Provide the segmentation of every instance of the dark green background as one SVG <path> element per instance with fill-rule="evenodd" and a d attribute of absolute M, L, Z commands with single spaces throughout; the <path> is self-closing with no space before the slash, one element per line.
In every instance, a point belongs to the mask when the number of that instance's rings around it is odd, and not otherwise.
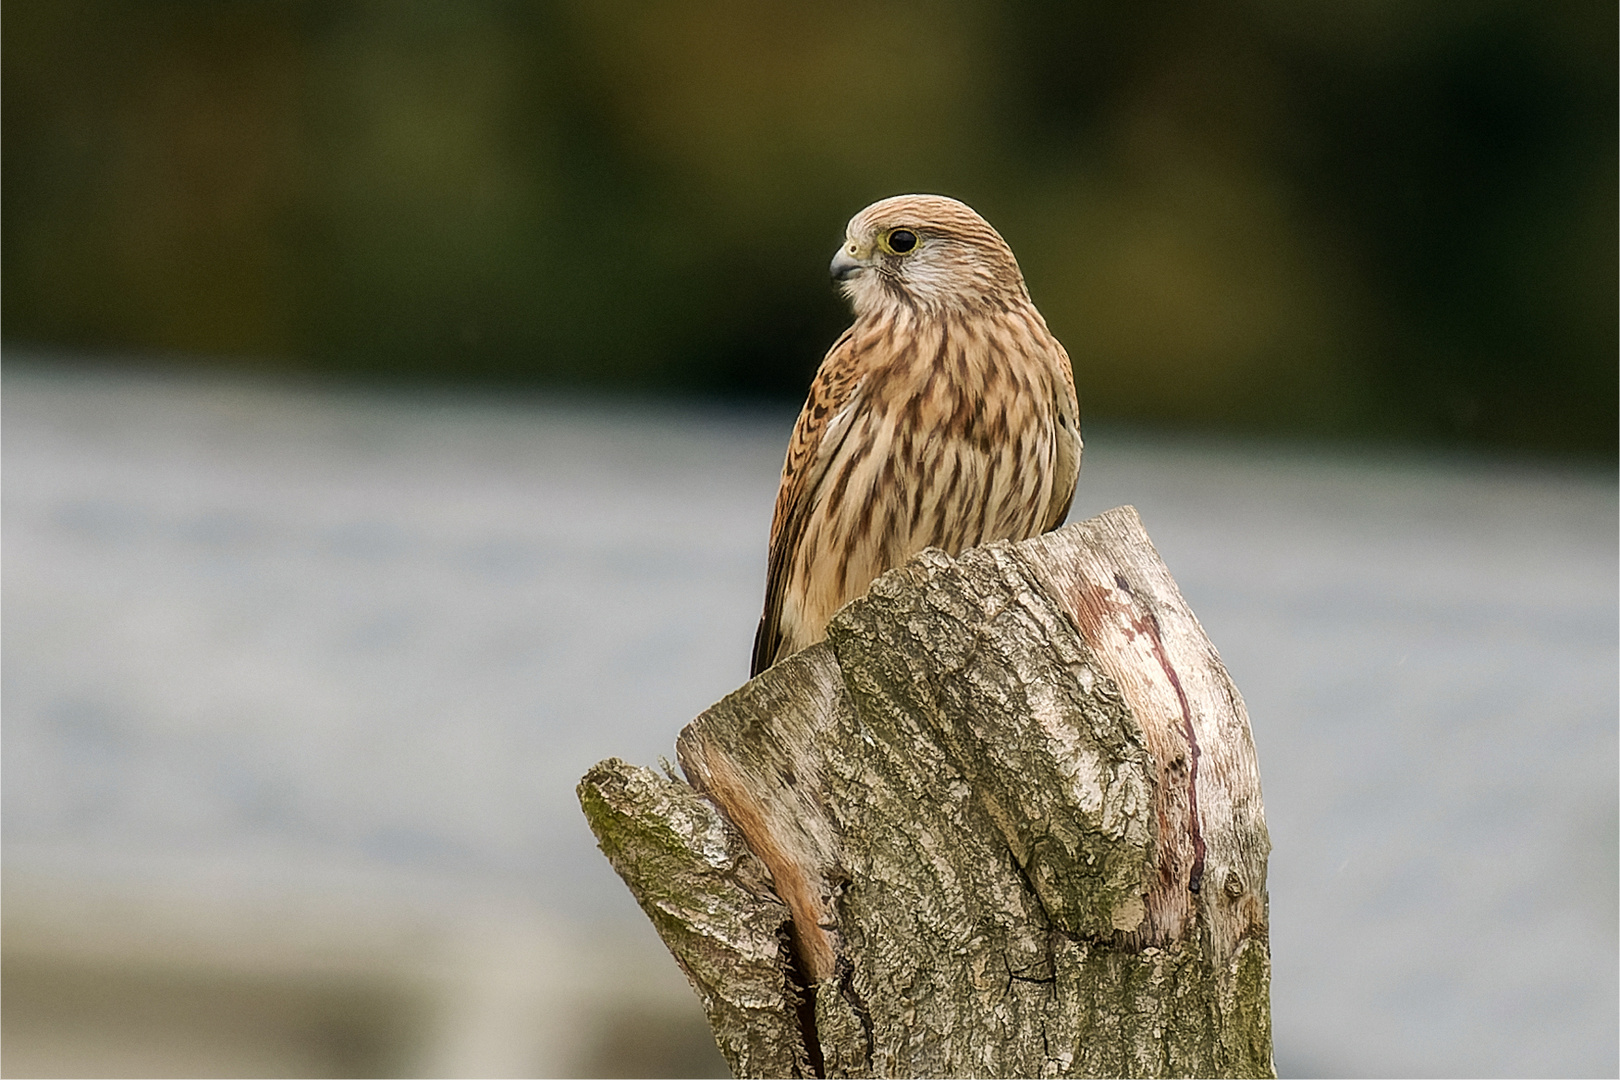
<path fill-rule="evenodd" d="M 7 345 L 376 377 L 796 397 L 846 316 L 824 270 L 847 217 L 876 197 L 920 189 L 969 200 L 1007 235 L 1052 326 L 1072 351 L 1086 415 L 1170 425 L 1489 445 L 1613 458 L 1616 447 L 1616 5 L 1610 0 L 1440 3 L 1433 0 L 1229 0 L 1219 3 L 472 3 L 81 3 L 8 0 L 3 11 L 3 330 Z"/>

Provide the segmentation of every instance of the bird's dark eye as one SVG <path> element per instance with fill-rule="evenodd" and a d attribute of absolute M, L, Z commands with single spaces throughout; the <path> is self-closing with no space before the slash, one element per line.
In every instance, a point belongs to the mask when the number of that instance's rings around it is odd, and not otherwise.
<path fill-rule="evenodd" d="M 894 252 L 898 254 L 904 254 L 912 250 L 917 246 L 918 238 L 914 232 L 904 229 L 895 229 L 887 235 L 887 246 Z"/>

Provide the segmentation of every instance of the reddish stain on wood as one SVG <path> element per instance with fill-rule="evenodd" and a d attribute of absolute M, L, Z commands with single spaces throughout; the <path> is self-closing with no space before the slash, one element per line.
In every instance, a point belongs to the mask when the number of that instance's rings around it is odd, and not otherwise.
<path fill-rule="evenodd" d="M 1143 728 L 1158 769 L 1153 804 L 1156 827 L 1157 872 L 1146 898 L 1144 924 L 1126 937 L 1142 945 L 1178 940 L 1193 920 L 1194 895 L 1202 890 L 1206 852 L 1199 819 L 1197 788 L 1200 753 L 1189 699 L 1165 648 L 1157 616 L 1120 571 L 1114 571 L 1111 582 L 1086 580 L 1058 596 L 1080 635 L 1121 691 Z M 1126 653 L 1139 642 L 1151 656 L 1133 659 Z M 1162 671 L 1163 682 L 1155 687 L 1152 666 Z"/>
<path fill-rule="evenodd" d="M 1188 877 L 1188 890 L 1195 894 L 1201 891 L 1206 851 L 1200 827 L 1197 800 L 1197 784 L 1200 750 L 1193 724 L 1190 705 L 1180 679 L 1169 659 L 1164 647 L 1162 633 L 1157 616 L 1150 609 L 1142 618 L 1133 619 L 1131 626 L 1135 632 L 1147 634 L 1152 643 L 1155 656 L 1175 691 L 1181 712 L 1183 733 L 1188 745 L 1189 762 L 1187 787 L 1189 807 L 1188 816 L 1188 831 L 1192 841 L 1194 858 Z M 1122 574 L 1115 574 L 1115 581 L 1118 588 L 1134 599 L 1134 595 Z"/>

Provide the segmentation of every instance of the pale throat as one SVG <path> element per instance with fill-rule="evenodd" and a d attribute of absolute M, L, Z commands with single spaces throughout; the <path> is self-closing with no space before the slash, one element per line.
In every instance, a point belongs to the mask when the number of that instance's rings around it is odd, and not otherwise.
<path fill-rule="evenodd" d="M 858 322 L 876 319 L 923 320 L 972 311 L 1005 290 L 995 288 L 993 276 L 970 263 L 952 259 L 948 262 L 911 264 L 897 285 L 904 295 L 898 295 L 895 285 L 885 282 L 877 269 L 870 269 L 843 283 L 842 290 L 851 304 Z"/>

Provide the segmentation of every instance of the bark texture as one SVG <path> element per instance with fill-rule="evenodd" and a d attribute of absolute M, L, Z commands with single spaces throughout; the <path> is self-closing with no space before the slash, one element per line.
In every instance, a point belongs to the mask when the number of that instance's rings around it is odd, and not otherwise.
<path fill-rule="evenodd" d="M 688 783 L 614 760 L 597 765 L 580 784 L 580 799 L 603 848 L 701 994 L 722 1052 L 738 1076 L 1272 1076 L 1265 868 L 1268 844 L 1253 744 L 1241 697 L 1128 506 L 1037 539 L 970 550 L 956 560 L 931 549 L 883 577 L 832 621 L 828 640 L 778 664 L 708 710 L 683 731 L 676 746 Z"/>

